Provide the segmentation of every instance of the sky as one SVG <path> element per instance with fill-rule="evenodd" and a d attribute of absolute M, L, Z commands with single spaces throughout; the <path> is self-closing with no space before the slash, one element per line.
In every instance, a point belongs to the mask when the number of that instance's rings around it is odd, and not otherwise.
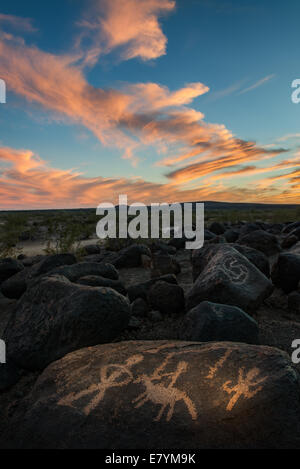
<path fill-rule="evenodd" d="M 129 202 L 177 202 L 210 200 L 228 202 L 300 203 L 300 105 L 292 102 L 292 82 L 300 77 L 299 28 L 300 4 L 298 0 L 242 0 L 54 0 L 50 2 L 3 0 L 0 7 L 0 79 L 6 83 L 6 103 L 0 104 L 0 210 L 21 209 L 94 207 L 103 202 L 117 203 L 119 194 L 127 194 Z"/>

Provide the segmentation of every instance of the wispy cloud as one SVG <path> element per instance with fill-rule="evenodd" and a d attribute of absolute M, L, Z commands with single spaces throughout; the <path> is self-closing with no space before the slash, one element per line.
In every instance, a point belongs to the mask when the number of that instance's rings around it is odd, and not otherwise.
<path fill-rule="evenodd" d="M 214 91 L 210 94 L 209 101 L 215 101 L 219 99 L 221 99 L 227 96 L 234 94 L 239 90 L 240 90 L 246 80 L 244 79 L 225 88 L 221 90 L 215 91 Z"/>
<path fill-rule="evenodd" d="M 25 18 L 12 15 L 2 14 L 0 14 L 0 24 L 6 25 L 10 26 L 19 31 L 34 32 L 38 31 L 37 30 L 33 25 L 32 22 L 33 21 L 29 18 Z"/>
<path fill-rule="evenodd" d="M 292 134 L 293 133 L 289 134 L 288 134 L 281 137 L 277 139 L 277 142 L 282 142 L 294 139 L 299 139 L 300 137 L 300 133 L 296 133 Z"/>
<path fill-rule="evenodd" d="M 238 93 L 239 95 L 247 93 L 255 89 L 256 89 L 265 84 L 271 80 L 276 76 L 274 73 L 263 78 L 256 82 L 252 85 L 242 90 Z"/>
<path fill-rule="evenodd" d="M 101 202 L 118 202 L 118 194 L 127 193 L 129 202 L 140 201 L 145 203 L 201 200 L 238 201 L 242 200 L 253 201 L 270 202 L 298 203 L 300 189 L 299 172 L 294 171 L 289 175 L 283 175 L 281 179 L 292 178 L 292 187 L 289 188 L 289 182 L 281 188 L 274 177 L 274 186 L 271 179 L 265 179 L 245 188 L 237 185 L 225 186 L 220 182 L 212 184 L 210 179 L 193 189 L 187 189 L 173 183 L 162 184 L 146 181 L 141 178 L 119 178 L 87 177 L 83 174 L 73 170 L 63 170 L 51 167 L 47 162 L 29 150 L 19 150 L 7 147 L 0 147 L 0 209 L 72 208 L 77 207 L 95 207 Z M 281 196 L 284 190 L 284 198 Z"/>
<path fill-rule="evenodd" d="M 117 48 L 120 52 L 121 57 L 126 60 L 138 57 L 144 60 L 155 59 L 166 54 L 167 39 L 162 30 L 159 19 L 162 15 L 172 12 L 175 8 L 175 1 L 170 0 L 97 0 L 93 2 L 93 7 L 85 13 L 85 18 L 78 23 L 82 31 L 77 45 L 81 45 L 82 39 L 90 39 L 91 42 L 85 56 L 85 63 L 92 65 L 96 62 L 101 54 L 106 54 Z"/>

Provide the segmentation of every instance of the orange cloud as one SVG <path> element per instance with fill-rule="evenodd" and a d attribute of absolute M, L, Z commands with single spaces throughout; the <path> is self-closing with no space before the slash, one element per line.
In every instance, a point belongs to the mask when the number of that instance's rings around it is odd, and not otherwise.
<path fill-rule="evenodd" d="M 147 60 L 158 58 L 166 53 L 166 49 L 167 39 L 162 30 L 158 18 L 162 15 L 168 13 L 175 9 L 175 1 L 170 0 L 98 0 L 94 2 L 92 10 L 86 15 L 86 19 L 80 22 L 83 32 L 81 39 L 86 36 L 90 36 L 92 40 L 92 45 L 88 52 L 86 63 L 94 63 L 99 55 L 104 53 L 108 53 L 117 48 L 121 48 L 121 54 L 124 59 L 131 59 L 137 57 Z"/>
<path fill-rule="evenodd" d="M 0 147 L 0 209 L 28 209 L 51 208 L 95 207 L 102 202 L 109 202 L 118 203 L 118 194 L 127 194 L 129 202 L 143 202 L 149 204 L 153 202 L 179 202 L 200 200 L 239 201 L 257 201 L 258 195 L 261 202 L 273 202 L 296 203 L 299 199 L 299 188 L 284 188 L 284 200 L 282 188 L 270 185 L 266 186 L 253 185 L 251 189 L 234 186 L 226 187 L 221 184 L 204 183 L 193 189 L 185 189 L 176 184 L 160 184 L 147 181 L 140 178 L 120 178 L 86 177 L 77 171 L 52 168 L 46 162 L 29 150 L 18 150 L 6 147 Z"/>

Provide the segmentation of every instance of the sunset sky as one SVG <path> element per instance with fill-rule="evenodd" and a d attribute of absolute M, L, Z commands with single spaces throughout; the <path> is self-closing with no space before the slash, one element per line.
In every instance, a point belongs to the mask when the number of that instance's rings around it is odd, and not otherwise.
<path fill-rule="evenodd" d="M 300 203 L 300 105 L 291 103 L 292 81 L 300 77 L 300 5 L 299 0 L 242 0 L 55 0 L 51 2 L 3 0 L 0 6 L 0 78 L 6 82 L 7 91 L 6 104 L 0 104 L 0 209 L 18 209 L 96 207 L 100 202 L 117 202 L 118 194 L 127 194 L 130 202 L 232 201 L 245 202 Z"/>

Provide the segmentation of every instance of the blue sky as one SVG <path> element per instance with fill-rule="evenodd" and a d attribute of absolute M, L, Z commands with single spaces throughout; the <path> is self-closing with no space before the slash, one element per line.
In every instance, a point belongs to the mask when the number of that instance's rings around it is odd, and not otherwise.
<path fill-rule="evenodd" d="M 263 0 L 259 1 L 181 0 L 165 0 L 165 10 L 161 11 L 156 0 L 130 0 L 132 9 L 128 8 L 128 25 L 138 29 L 137 36 L 122 37 L 122 45 L 116 45 L 123 21 L 117 17 L 120 0 L 109 0 L 117 7 L 110 12 L 105 0 L 90 1 L 64 0 L 45 4 L 34 1 L 20 1 L 2 2 L 0 13 L 1 42 L 6 45 L 0 52 L 0 78 L 5 79 L 7 87 L 7 103 L 0 106 L 0 144 L 3 148 L 2 162 L 5 173 L 3 181 L 9 188 L 0 199 L 1 207 L 23 207 L 30 173 L 36 181 L 30 196 L 25 198 L 30 208 L 42 206 L 73 206 L 94 204 L 106 179 L 123 180 L 122 188 L 137 182 L 133 195 L 144 194 L 140 183 L 150 184 L 146 198 L 161 193 L 161 199 L 189 199 L 193 196 L 203 199 L 281 202 L 299 202 L 299 137 L 289 138 L 284 136 L 299 134 L 300 106 L 291 102 L 291 82 L 300 76 L 300 67 L 298 46 L 300 4 L 295 0 L 287 2 Z M 145 124 L 146 134 L 139 121 L 137 132 L 128 116 L 112 116 L 107 142 L 103 143 L 90 114 L 83 124 L 81 110 L 68 110 L 67 117 L 58 105 L 52 106 L 46 87 L 36 88 L 34 98 L 28 89 L 38 81 L 39 61 L 51 53 L 60 63 L 64 56 L 80 55 L 80 59 L 70 64 L 83 75 L 87 86 L 96 91 L 119 90 L 127 95 L 129 85 L 153 83 L 172 93 L 199 82 L 210 90 L 179 106 L 175 102 L 164 111 L 146 105 L 142 93 L 138 107 L 135 102 L 135 89 L 129 93 L 133 102 L 130 107 Z M 154 118 L 158 124 L 176 110 L 182 117 L 187 108 L 202 113 L 199 132 L 211 149 L 209 154 L 199 153 L 191 158 L 177 159 L 182 153 L 196 148 L 187 128 L 187 139 L 173 127 L 157 140 L 148 134 L 148 127 Z M 43 177 L 61 170 L 74 175 L 74 187 L 60 199 L 53 192 L 54 188 L 47 187 L 45 200 L 35 200 L 33 194 L 38 192 L 38 184 L 45 188 Z M 146 22 L 155 18 L 155 37 L 145 35 L 142 45 L 147 57 L 139 52 L 141 34 L 137 24 L 141 18 Z M 16 158 L 7 156 L 9 148 L 23 158 L 26 151 L 31 153 L 32 167 L 25 169 L 16 166 Z M 202 123 L 217 126 L 224 125 L 232 140 L 226 146 L 218 128 L 203 135 Z M 226 164 L 242 150 L 236 147 L 239 140 L 253 143 L 252 150 L 234 163 Z M 81 66 L 91 50 L 99 47 L 101 51 L 92 64 Z M 197 171 L 204 161 L 221 163 L 203 175 Z M 133 149 L 130 158 L 123 158 L 128 146 L 120 141 L 128 136 Z M 15 184 L 23 195 L 19 201 L 11 197 L 11 187 Z M 229 170 L 237 173 L 216 181 L 215 175 Z M 86 183 L 95 189 L 95 196 L 80 191 Z M 164 52 L 158 50 L 152 40 L 165 42 Z M 102 33 L 107 23 L 112 30 L 109 38 Z M 259 173 L 258 169 L 267 165 L 270 171 Z M 135 16 L 142 3 L 144 8 L 140 15 Z M 34 163 L 38 158 L 41 162 L 40 169 Z M 49 80 L 49 88 L 56 83 Z M 163 164 L 171 158 L 172 164 Z M 53 73 L 49 62 L 49 75 Z M 25 181 L 21 189 L 19 180 Z M 21 172 L 15 181 L 16 171 Z M 23 19 L 22 25 L 16 18 Z"/>

